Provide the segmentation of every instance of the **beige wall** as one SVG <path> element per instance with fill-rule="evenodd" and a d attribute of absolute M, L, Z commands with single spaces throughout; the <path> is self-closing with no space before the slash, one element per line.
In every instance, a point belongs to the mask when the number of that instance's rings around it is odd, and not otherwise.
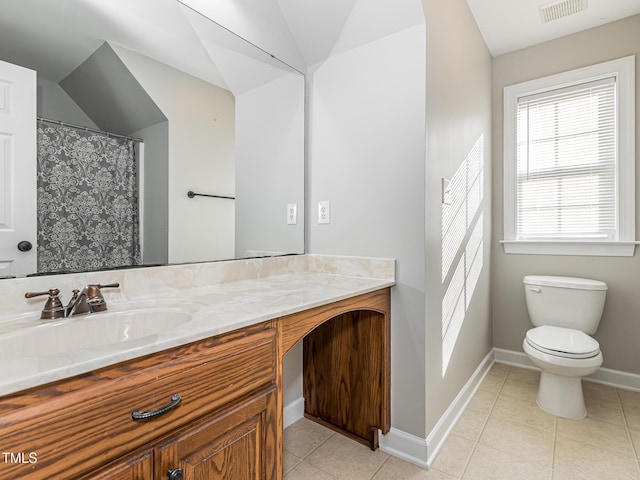
<path fill-rule="evenodd" d="M 426 230 L 426 410 L 427 432 L 432 430 L 492 347 L 489 283 L 491 232 L 491 56 L 472 16 L 465 0 L 423 0 L 426 22 Z M 482 189 L 461 189 L 461 204 L 453 207 L 460 215 L 460 229 L 444 228 L 442 219 L 448 214 L 441 202 L 441 178 L 460 178 L 467 166 L 470 181 L 477 175 L 473 165 L 479 163 L 483 166 Z"/>
<path fill-rule="evenodd" d="M 546 274 L 584 277 L 604 280 L 609 286 L 603 318 L 595 338 L 600 342 L 604 357 L 604 367 L 627 372 L 640 373 L 640 255 L 637 250 L 634 258 L 527 255 L 505 254 L 499 240 L 503 239 L 503 196 L 502 192 L 503 170 L 503 88 L 508 85 L 634 54 L 639 57 L 636 61 L 636 140 L 640 139 L 640 41 L 640 15 L 629 18 L 495 58 L 493 64 L 493 181 L 494 188 L 493 207 L 492 276 L 493 326 L 495 347 L 522 352 L 522 342 L 527 329 L 531 328 L 527 313 L 521 281 L 525 274 Z M 636 200 L 636 226 L 640 225 L 640 206 Z M 638 154 L 640 142 L 636 141 L 636 159 Z M 640 168 L 636 167 L 636 184 Z"/>

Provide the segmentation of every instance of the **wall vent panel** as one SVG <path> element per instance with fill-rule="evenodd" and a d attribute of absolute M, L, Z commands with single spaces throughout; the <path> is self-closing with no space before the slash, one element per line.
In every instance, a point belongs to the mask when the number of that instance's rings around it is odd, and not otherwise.
<path fill-rule="evenodd" d="M 539 7 L 542 23 L 547 23 L 586 10 L 587 6 L 587 0 L 562 0 L 543 5 Z"/>

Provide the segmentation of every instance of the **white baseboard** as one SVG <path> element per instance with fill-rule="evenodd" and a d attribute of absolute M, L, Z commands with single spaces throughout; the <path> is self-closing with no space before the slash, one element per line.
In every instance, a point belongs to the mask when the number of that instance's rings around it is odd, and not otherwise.
<path fill-rule="evenodd" d="M 423 468 L 428 468 L 433 461 L 443 445 L 449 434 L 468 405 L 480 384 L 494 363 L 494 355 L 493 350 L 488 353 L 445 412 L 427 438 L 423 439 L 394 428 L 386 435 L 380 435 L 380 449 L 386 452 Z"/>
<path fill-rule="evenodd" d="M 284 406 L 283 419 L 283 428 L 286 428 L 294 423 L 298 420 L 304 417 L 304 399 L 302 396 L 297 399 Z"/>
<path fill-rule="evenodd" d="M 427 460 L 428 456 L 427 440 L 410 434 L 398 429 L 391 428 L 388 434 L 379 436 L 379 448 L 384 452 L 424 468 L 428 468 Z"/>
<path fill-rule="evenodd" d="M 627 390 L 640 391 L 640 375 L 606 368 L 600 368 L 597 372 L 584 378 L 584 380 L 606 385 Z M 531 361 L 527 355 L 523 352 L 494 348 L 496 362 L 523 368 L 539 370 Z"/>
<path fill-rule="evenodd" d="M 529 358 L 524 352 L 520 352 L 497 348 L 494 347 L 494 356 L 496 363 L 499 363 L 507 365 L 530 369 L 539 370 L 539 368 L 534 365 Z"/>
<path fill-rule="evenodd" d="M 482 381 L 489 371 L 494 362 L 494 353 L 492 349 L 485 357 L 445 412 L 436 425 L 427 437 L 428 452 L 427 465 L 431 464 L 442 447 L 447 438 L 466 408 Z"/>
<path fill-rule="evenodd" d="M 585 380 L 607 385 L 622 389 L 636 391 L 640 391 L 640 375 L 606 368 L 600 368 L 597 372 L 585 378 Z"/>

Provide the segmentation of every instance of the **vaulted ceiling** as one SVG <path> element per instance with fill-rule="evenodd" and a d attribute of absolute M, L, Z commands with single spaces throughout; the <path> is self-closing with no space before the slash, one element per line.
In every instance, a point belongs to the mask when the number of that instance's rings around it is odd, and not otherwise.
<path fill-rule="evenodd" d="M 50 80 L 59 81 L 79 65 L 106 40 L 131 49 L 205 79 L 216 79 L 214 83 L 246 89 L 248 76 L 234 79 L 226 78 L 210 55 L 213 42 L 208 41 L 204 26 L 182 3 L 197 8 L 229 29 L 302 71 L 334 54 L 349 50 L 404 29 L 423 23 L 422 0 L 246 0 L 112 0 L 63 0 L 52 2 L 37 0 L 19 0 L 5 3 L 0 14 L 0 58 L 37 69 Z M 542 23 L 538 9 L 547 0 L 466 0 L 493 55 L 497 55 L 622 18 L 640 13 L 640 0 L 587 0 L 587 10 L 547 23 Z M 231 56 L 238 55 L 249 62 L 251 55 L 236 46 L 223 46 Z M 57 53 L 61 51 L 67 52 L 63 60 Z"/>
<path fill-rule="evenodd" d="M 322 0 L 324 1 L 277 0 L 306 65 L 310 66 L 322 61 L 332 55 L 353 49 L 383 37 L 424 22 L 421 0 L 374 0 Z"/>

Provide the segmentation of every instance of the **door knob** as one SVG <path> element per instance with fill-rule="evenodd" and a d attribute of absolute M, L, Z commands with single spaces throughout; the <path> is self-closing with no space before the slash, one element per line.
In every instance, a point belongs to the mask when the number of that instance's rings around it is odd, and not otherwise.
<path fill-rule="evenodd" d="M 22 252 L 26 252 L 31 250 L 32 249 L 32 245 L 31 242 L 24 240 L 26 241 L 20 241 L 17 245 L 18 250 Z"/>

